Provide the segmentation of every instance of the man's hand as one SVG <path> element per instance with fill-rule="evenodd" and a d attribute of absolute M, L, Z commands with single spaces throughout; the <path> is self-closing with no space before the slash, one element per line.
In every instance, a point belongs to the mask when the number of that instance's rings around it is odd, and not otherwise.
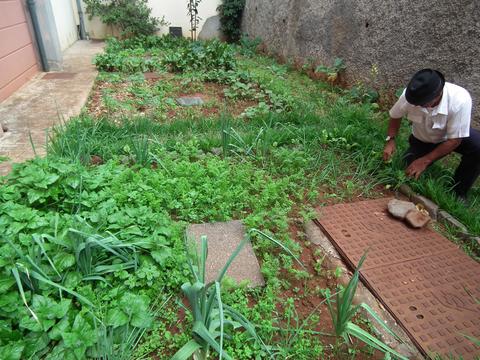
<path fill-rule="evenodd" d="M 450 139 L 444 142 L 439 145 L 432 151 L 424 156 L 419 158 L 411 163 L 406 170 L 406 174 L 411 177 L 415 177 L 415 179 L 418 179 L 425 169 L 433 162 L 450 153 L 456 149 L 461 143 L 462 139 L 458 138 L 459 139 Z"/>
<path fill-rule="evenodd" d="M 406 172 L 407 176 L 412 177 L 416 178 L 417 180 L 420 176 L 431 163 L 431 161 L 424 157 L 422 157 L 414 161 L 407 167 Z"/>
<path fill-rule="evenodd" d="M 390 159 L 395 151 L 396 147 L 395 142 L 394 140 L 391 140 L 386 143 L 383 154 L 383 160 L 386 161 L 390 160 Z"/>

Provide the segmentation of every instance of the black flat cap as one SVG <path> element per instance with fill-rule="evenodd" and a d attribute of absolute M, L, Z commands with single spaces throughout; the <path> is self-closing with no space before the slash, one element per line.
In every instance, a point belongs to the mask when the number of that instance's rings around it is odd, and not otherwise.
<path fill-rule="evenodd" d="M 428 69 L 424 69 L 417 72 L 410 81 L 407 87 L 405 95 L 407 102 L 413 105 L 418 105 L 420 106 L 426 104 L 434 99 L 440 94 L 443 89 L 445 82 L 443 74 L 436 70 Z"/>

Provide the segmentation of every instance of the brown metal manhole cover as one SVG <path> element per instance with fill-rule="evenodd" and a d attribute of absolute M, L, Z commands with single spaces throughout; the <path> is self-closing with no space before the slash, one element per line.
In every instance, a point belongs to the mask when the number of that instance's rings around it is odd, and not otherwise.
<path fill-rule="evenodd" d="M 46 80 L 61 79 L 72 79 L 76 74 L 77 73 L 65 72 L 49 72 L 42 77 L 42 79 Z"/>
<path fill-rule="evenodd" d="M 353 268 L 368 248 L 368 256 L 361 271 L 362 279 L 406 331 L 423 354 L 433 358 L 435 353 L 447 357 L 473 359 L 480 354 L 480 348 L 467 339 L 464 335 L 480 338 L 480 305 L 474 299 L 480 299 L 480 265 L 465 254 L 446 238 L 427 228 L 415 230 L 408 227 L 400 221 L 391 218 L 387 211 L 388 198 L 347 204 L 340 204 L 318 209 L 319 218 L 316 222 L 328 235 L 339 252 L 349 265 Z"/>

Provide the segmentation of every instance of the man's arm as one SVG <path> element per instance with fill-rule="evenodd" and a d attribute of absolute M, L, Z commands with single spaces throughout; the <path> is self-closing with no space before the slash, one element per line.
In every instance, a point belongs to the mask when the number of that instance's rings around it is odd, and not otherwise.
<path fill-rule="evenodd" d="M 385 145 L 383 157 L 384 161 L 388 161 L 391 157 L 395 151 L 396 146 L 394 137 L 397 136 L 401 123 L 401 118 L 390 118 L 387 134 L 387 135 L 391 137 L 391 138 Z"/>
<path fill-rule="evenodd" d="M 438 146 L 432 151 L 424 156 L 419 158 L 411 163 L 406 170 L 406 174 L 417 179 L 430 164 L 454 151 L 460 144 L 463 139 L 459 138 L 457 139 L 449 139 Z"/>

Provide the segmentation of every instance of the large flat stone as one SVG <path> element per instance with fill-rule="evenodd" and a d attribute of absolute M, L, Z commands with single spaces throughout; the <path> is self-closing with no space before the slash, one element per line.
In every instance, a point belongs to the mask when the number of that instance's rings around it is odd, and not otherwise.
<path fill-rule="evenodd" d="M 188 106 L 186 107 L 192 106 L 196 106 L 204 104 L 204 102 L 202 98 L 200 97 L 180 97 L 176 99 L 177 103 L 182 106 Z"/>
<path fill-rule="evenodd" d="M 198 246 L 200 245 L 201 236 L 206 235 L 208 242 L 208 254 L 206 268 L 206 274 L 207 282 L 214 281 L 220 271 L 226 263 L 229 258 L 246 235 L 245 227 L 241 221 L 224 222 L 205 224 L 196 224 L 190 225 L 187 229 L 187 238 L 195 240 Z M 258 261 L 253 251 L 252 245 L 249 241 L 241 251 L 232 263 L 227 272 L 227 276 L 233 279 L 239 283 L 244 280 L 248 280 L 251 287 L 262 286 L 265 284 Z"/>

